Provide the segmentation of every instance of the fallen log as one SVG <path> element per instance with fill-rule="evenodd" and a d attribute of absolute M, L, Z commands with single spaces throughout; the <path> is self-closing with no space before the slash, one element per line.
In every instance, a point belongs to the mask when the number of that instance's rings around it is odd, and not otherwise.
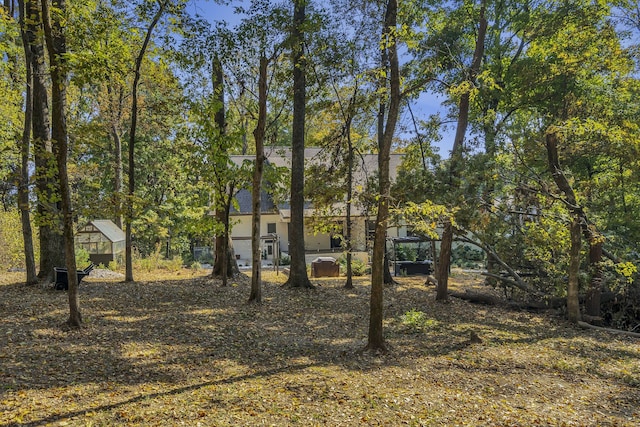
<path fill-rule="evenodd" d="M 468 301 L 473 303 L 489 305 L 501 305 L 505 303 L 500 299 L 491 295 L 472 292 L 458 292 L 450 291 L 449 295 L 456 298 Z"/>
<path fill-rule="evenodd" d="M 538 303 L 536 302 L 524 302 L 506 301 L 499 297 L 487 294 L 472 292 L 458 292 L 450 291 L 449 295 L 456 298 L 468 301 L 472 303 L 486 305 L 503 306 L 520 310 L 546 310 L 552 308 L 543 302 Z"/>
<path fill-rule="evenodd" d="M 578 325 L 584 329 L 591 329 L 618 335 L 630 336 L 633 337 L 640 338 L 640 333 L 609 328 L 597 326 L 582 321 L 578 321 Z"/>

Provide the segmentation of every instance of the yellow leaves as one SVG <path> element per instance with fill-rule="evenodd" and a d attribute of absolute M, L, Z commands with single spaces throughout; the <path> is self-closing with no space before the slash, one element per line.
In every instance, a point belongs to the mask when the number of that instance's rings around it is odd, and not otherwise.
<path fill-rule="evenodd" d="M 638 271 L 637 266 L 631 262 L 622 262 L 616 264 L 614 266 L 617 273 L 621 275 L 626 279 L 629 284 L 633 283 L 634 276 Z"/>
<path fill-rule="evenodd" d="M 443 205 L 436 204 L 431 201 L 427 201 L 419 204 L 412 202 L 408 202 L 404 207 L 393 209 L 392 214 L 398 215 L 404 217 L 405 221 L 417 231 L 431 238 L 437 238 L 438 236 L 436 229 L 438 225 L 445 221 L 451 221 L 455 227 L 455 221 L 454 216 L 458 209 L 456 208 L 451 209 Z"/>

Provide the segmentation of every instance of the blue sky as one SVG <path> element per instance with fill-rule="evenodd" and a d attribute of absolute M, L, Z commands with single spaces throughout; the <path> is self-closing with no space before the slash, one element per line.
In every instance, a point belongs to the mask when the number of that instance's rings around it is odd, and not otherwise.
<path fill-rule="evenodd" d="M 231 5 L 221 5 L 212 0 L 195 0 L 187 6 L 191 14 L 198 14 L 206 18 L 212 22 L 223 20 L 232 25 L 238 22 L 240 18 L 233 13 L 235 7 Z M 441 103 L 441 99 L 429 94 L 423 94 L 420 98 L 412 103 L 411 107 L 416 120 L 427 120 L 429 116 L 443 110 Z M 435 142 L 434 146 L 439 149 L 439 154 L 444 158 L 448 157 L 453 144 L 454 131 L 450 125 L 448 131 L 444 133 L 441 141 Z M 399 127 L 404 137 L 408 138 L 414 136 L 414 127 L 410 119 L 411 117 L 408 111 L 404 111 L 400 121 Z M 243 5 L 248 6 L 250 2 L 241 0 L 235 0 L 227 2 L 236 5 Z"/>

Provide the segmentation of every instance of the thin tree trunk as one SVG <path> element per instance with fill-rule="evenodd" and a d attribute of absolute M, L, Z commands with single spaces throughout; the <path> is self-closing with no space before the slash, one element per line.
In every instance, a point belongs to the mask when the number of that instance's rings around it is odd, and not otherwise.
<path fill-rule="evenodd" d="M 463 145 L 468 125 L 471 92 L 467 91 L 461 95 L 459 103 L 459 110 L 455 137 L 451 155 L 450 172 L 450 180 L 449 184 L 451 193 L 455 195 L 460 186 L 459 182 L 463 157 Z M 450 222 L 446 222 L 444 229 L 441 244 L 441 250 L 438 265 L 438 289 L 436 295 L 436 300 L 446 300 L 448 297 L 448 278 L 451 260 L 451 248 L 454 235 L 454 230 Z M 472 84 L 474 84 L 480 70 L 488 24 L 485 14 L 486 8 L 486 0 L 482 0 L 480 11 L 479 20 L 478 33 L 472 62 L 467 79 Z"/>
<path fill-rule="evenodd" d="M 122 199 L 123 185 L 122 186 L 123 175 L 122 141 L 118 131 L 114 126 L 112 129 L 112 136 L 114 143 L 114 194 L 115 202 L 114 213 L 115 223 L 121 230 L 123 226 L 122 211 Z"/>
<path fill-rule="evenodd" d="M 581 233 L 580 218 L 575 215 L 570 227 L 571 242 L 570 255 L 570 261 L 567 294 L 567 300 L 568 318 L 573 323 L 580 321 L 580 312 L 578 295 L 579 283 L 580 256 L 581 238 Z"/>
<path fill-rule="evenodd" d="M 294 0 L 294 10 L 292 36 L 293 42 L 293 111 L 291 177 L 291 192 L 290 196 L 291 214 L 291 220 L 289 232 L 289 250 L 291 262 L 289 278 L 283 286 L 307 288 L 314 288 L 308 277 L 305 254 L 304 233 L 304 164 L 305 140 L 304 136 L 305 128 L 306 100 L 306 61 L 304 57 L 304 40 L 305 8 L 306 0 Z"/>
<path fill-rule="evenodd" d="M 549 131 L 546 136 L 546 145 L 549 169 L 558 188 L 565 196 L 565 203 L 569 212 L 579 217 L 582 232 L 589 243 L 589 260 L 592 277 L 590 286 L 587 293 L 586 308 L 586 313 L 591 316 L 598 317 L 600 314 L 600 305 L 602 280 L 601 263 L 603 252 L 603 236 L 598 233 L 593 225 L 590 225 L 586 214 L 582 208 L 578 203 L 574 190 L 563 172 L 560 165 L 558 151 L 558 137 L 555 132 Z"/>
<path fill-rule="evenodd" d="M 346 281 L 344 287 L 348 289 L 353 289 L 352 247 L 352 220 L 351 216 L 353 192 L 353 178 L 354 156 L 354 150 L 351 138 L 351 118 L 352 114 L 350 110 L 346 125 L 346 132 L 348 148 L 347 171 L 347 193 L 346 216 L 346 231 L 345 235 L 346 251 Z"/>
<path fill-rule="evenodd" d="M 26 285 L 37 284 L 37 279 L 33 240 L 33 234 L 31 224 L 29 194 L 29 160 L 32 119 L 33 101 L 33 95 L 32 90 L 33 80 L 31 58 L 31 52 L 25 26 L 25 9 L 24 0 L 19 0 L 19 16 L 21 35 L 25 56 L 26 83 L 25 92 L 25 109 L 24 124 L 21 147 L 21 160 L 20 183 L 18 195 L 18 204 L 21 215 L 21 222 L 25 257 L 26 279 Z"/>
<path fill-rule="evenodd" d="M 132 224 L 134 212 L 135 176 L 135 147 L 138 111 L 138 87 L 141 75 L 141 69 L 143 60 L 154 29 L 163 13 L 166 6 L 167 2 L 158 0 L 159 9 L 154 16 L 147 30 L 143 44 L 135 61 L 134 76 L 132 87 L 132 96 L 131 119 L 128 153 L 128 193 L 125 223 L 126 227 L 125 236 L 125 282 L 131 282 L 134 280 L 133 273 L 132 250 L 133 250 L 132 237 Z"/>
<path fill-rule="evenodd" d="M 370 310 L 368 341 L 365 350 L 380 351 L 386 351 L 386 346 L 383 334 L 383 298 L 386 233 L 389 209 L 390 183 L 389 167 L 391 147 L 400 107 L 400 83 L 399 64 L 395 32 L 397 24 L 397 0 L 389 0 L 387 5 L 382 36 L 385 41 L 384 45 L 388 55 L 390 75 L 389 109 L 385 128 L 379 149 L 378 160 L 379 194 L 377 218 L 373 249 L 372 262 Z"/>
<path fill-rule="evenodd" d="M 123 101 L 123 89 L 120 85 L 118 89 L 117 100 L 113 98 L 115 97 L 114 90 L 109 82 L 107 88 L 111 112 L 110 125 L 109 131 L 114 142 L 113 151 L 114 165 L 113 163 L 114 208 L 113 215 L 115 224 L 122 230 L 123 226 L 122 210 L 123 180 L 122 138 L 121 138 L 119 125 L 122 117 Z"/>
<path fill-rule="evenodd" d="M 589 240 L 589 262 L 591 278 L 589 289 L 587 291 L 585 303 L 585 311 L 587 315 L 594 317 L 600 317 L 601 311 L 601 301 L 603 274 L 601 265 L 603 253 L 603 240 L 597 236 L 592 236 Z"/>
<path fill-rule="evenodd" d="M 262 264 L 260 244 L 261 196 L 264 159 L 264 142 L 266 126 L 267 104 L 267 72 L 268 62 L 267 58 L 262 55 L 260 59 L 259 76 L 259 96 L 258 105 L 259 109 L 258 120 L 254 133 L 256 156 L 252 184 L 252 267 L 251 290 L 249 302 L 261 303 L 261 264 Z"/>

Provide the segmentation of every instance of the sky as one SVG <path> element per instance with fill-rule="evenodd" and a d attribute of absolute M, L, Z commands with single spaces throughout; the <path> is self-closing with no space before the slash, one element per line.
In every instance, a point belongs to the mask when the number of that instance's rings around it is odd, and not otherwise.
<path fill-rule="evenodd" d="M 240 21 L 240 17 L 234 14 L 234 6 L 228 5 L 221 5 L 212 0 L 194 0 L 187 6 L 193 15 L 197 14 L 208 19 L 211 22 L 223 20 L 232 25 L 236 24 Z M 441 105 L 442 99 L 429 94 L 422 94 L 418 99 L 412 102 L 411 107 L 414 117 L 419 121 L 428 119 L 430 115 L 444 111 L 444 107 Z M 443 158 L 449 157 L 455 131 L 450 124 L 447 129 L 443 134 L 441 141 L 437 141 L 433 144 Z M 398 126 L 400 135 L 404 138 L 410 138 L 415 136 L 414 128 L 409 111 L 405 108 L 400 118 Z M 249 5 L 249 1 L 238 0 L 226 1 L 235 5 Z"/>

